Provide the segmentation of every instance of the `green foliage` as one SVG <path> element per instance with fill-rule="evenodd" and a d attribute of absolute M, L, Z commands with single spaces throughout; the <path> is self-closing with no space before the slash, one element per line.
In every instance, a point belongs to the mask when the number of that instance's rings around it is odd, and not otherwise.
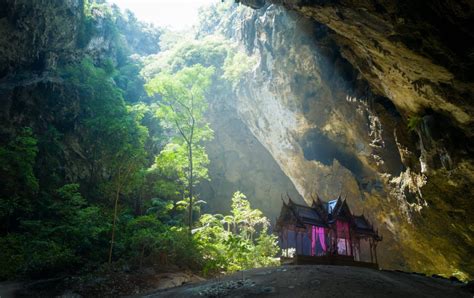
<path fill-rule="evenodd" d="M 23 245 L 22 252 L 25 258 L 25 262 L 22 265 L 22 273 L 26 274 L 27 276 L 36 278 L 48 276 L 53 276 L 58 271 L 66 271 L 73 266 L 77 266 L 78 261 L 71 248 L 57 241 L 53 241 L 39 238 L 33 239 L 25 239 L 27 245 Z"/>
<path fill-rule="evenodd" d="M 148 135 L 146 127 L 140 125 L 144 115 L 141 110 L 126 106 L 121 91 L 112 80 L 116 72 L 110 59 L 104 60 L 103 68 L 95 66 L 91 59 L 86 58 L 78 64 L 71 64 L 58 71 L 71 93 L 77 96 L 76 104 L 80 107 L 79 120 L 75 124 L 78 139 L 84 144 L 79 153 L 88 166 L 90 181 L 80 181 L 87 200 L 79 193 L 79 184 L 71 184 L 55 189 L 64 180 L 56 170 L 64 166 L 58 157 L 64 150 L 62 141 L 63 135 L 52 125 L 42 133 L 38 143 L 30 128 L 21 129 L 12 140 L 0 148 L 0 173 L 3 185 L 0 191 L 0 218 L 2 222 L 1 233 L 10 232 L 0 240 L 1 261 L 0 278 L 12 277 L 16 275 L 39 276 L 50 276 L 58 273 L 77 270 L 85 264 L 96 266 L 106 260 L 111 224 L 110 202 L 116 193 L 120 196 L 132 194 L 143 181 L 142 173 L 146 155 L 144 147 Z M 117 256 L 124 256 L 124 231 L 117 236 Z M 34 172 L 37 167 L 44 167 L 50 171 L 46 177 L 42 176 L 39 184 Z M 126 220 L 121 211 L 118 229 L 125 229 Z M 41 163 L 35 164 L 39 146 L 41 152 Z"/>
<path fill-rule="evenodd" d="M 96 181 L 109 195 L 115 191 L 118 183 L 123 184 L 121 188 L 122 192 L 130 191 L 134 184 L 136 176 L 143 165 L 146 154 L 144 150 L 144 143 L 148 134 L 148 129 L 140 124 L 140 117 L 131 110 L 126 107 L 121 90 L 116 87 L 110 79 L 111 73 L 95 66 L 91 60 L 86 58 L 78 65 L 69 65 L 62 71 L 62 75 L 70 85 L 70 87 L 76 89 L 81 95 L 81 104 L 85 112 L 82 116 L 85 127 L 83 141 L 89 145 L 85 151 L 86 157 L 91 163 L 92 174 Z M 104 171 L 110 175 L 106 180 L 103 176 Z"/>
<path fill-rule="evenodd" d="M 408 118 L 408 121 L 407 126 L 409 131 L 415 131 L 419 128 L 423 121 L 423 118 L 415 115 Z"/>
<path fill-rule="evenodd" d="M 160 252 L 159 245 L 160 245 L 161 235 L 164 232 L 165 228 L 161 222 L 153 215 L 146 216 L 141 216 L 136 218 L 129 222 L 127 228 L 130 235 L 127 239 L 132 254 L 132 258 L 139 259 L 140 267 L 142 264 L 144 259 L 157 254 Z"/>
<path fill-rule="evenodd" d="M 253 235 L 256 231 L 256 227 L 260 226 L 266 229 L 269 224 L 268 218 L 264 217 L 262 212 L 257 209 L 251 209 L 250 204 L 245 195 L 239 192 L 235 192 L 232 199 L 231 211 L 233 218 L 233 228 L 235 232 L 240 233 L 247 239 L 253 239 Z"/>
<path fill-rule="evenodd" d="M 7 173 L 10 175 L 15 175 L 15 179 L 19 179 L 22 186 L 33 191 L 36 191 L 38 187 L 38 183 L 33 171 L 32 165 L 34 164 L 37 152 L 37 140 L 33 135 L 31 128 L 23 128 L 13 140 L 5 147 L 0 147 L 0 163 L 2 172 L 5 176 L 2 175 L 2 182 Z"/>
<path fill-rule="evenodd" d="M 255 63 L 255 59 L 246 55 L 245 53 L 241 52 L 232 53 L 228 55 L 226 59 L 223 67 L 224 73 L 223 77 L 228 80 L 234 84 L 237 84 L 242 78 L 245 74 L 250 72 L 252 68 Z"/>
<path fill-rule="evenodd" d="M 115 70 L 113 62 L 110 58 L 107 58 L 103 63 L 102 68 L 104 71 L 106 75 L 111 76 L 115 73 Z"/>
<path fill-rule="evenodd" d="M 187 173 L 189 172 L 188 151 L 187 146 L 183 144 L 169 143 L 165 147 L 156 158 L 154 167 L 167 177 L 170 180 L 174 180 L 174 183 L 180 185 L 187 186 Z M 204 146 L 200 145 L 193 145 L 193 173 L 195 180 L 193 183 L 194 186 L 202 180 L 209 180 L 207 165 L 209 165 L 209 160 L 206 152 Z"/>
<path fill-rule="evenodd" d="M 46 131 L 42 132 L 38 137 L 38 151 L 35 166 L 35 170 L 36 174 L 39 178 L 39 184 L 43 191 L 53 191 L 63 184 L 62 175 L 64 169 L 63 162 L 64 154 L 63 135 L 54 125 L 49 125 Z"/>
<path fill-rule="evenodd" d="M 160 265 L 173 264 L 199 270 L 202 258 L 198 248 L 197 243 L 184 227 L 176 226 L 171 226 L 163 224 L 155 215 L 151 215 L 141 216 L 134 219 L 129 222 L 127 228 L 128 233 L 127 242 L 127 246 L 132 261 L 140 266 L 144 264 L 151 265 Z"/>
<path fill-rule="evenodd" d="M 276 236 L 267 234 L 267 229 L 269 222 L 258 209 L 252 209 L 246 197 L 241 192 L 236 192 L 232 199 L 232 215 L 223 216 L 219 215 L 204 214 L 199 221 L 200 227 L 196 229 L 194 235 L 198 242 L 203 253 L 204 263 L 204 274 L 210 274 L 223 271 L 234 271 L 264 266 L 277 265 L 274 257 L 278 252 Z"/>
<path fill-rule="evenodd" d="M 0 190 L 0 218 L 2 225 L 1 232 L 8 230 L 17 224 L 17 217 L 21 215 L 32 211 L 33 199 L 38 190 L 38 181 L 35 176 L 33 168 L 38 150 L 37 147 L 37 140 L 33 135 L 31 128 L 23 128 L 18 133 L 6 146 L 0 147 L 0 179 L 2 183 Z"/>
<path fill-rule="evenodd" d="M 161 96 L 157 115 L 162 121 L 174 129 L 175 137 L 174 144 L 170 143 L 162 152 L 158 158 L 158 162 L 173 162 L 165 169 L 175 174 L 188 191 L 187 196 L 189 200 L 189 214 L 188 223 L 191 228 L 193 221 L 193 188 L 198 181 L 207 178 L 207 170 L 206 166 L 209 162 L 204 148 L 200 143 L 213 137 L 213 132 L 204 117 L 208 104 L 206 100 L 206 93 L 211 81 L 211 77 L 214 71 L 212 67 L 207 68 L 198 64 L 191 67 L 186 67 L 174 74 L 168 74 L 164 73 L 157 76 L 145 86 L 150 95 L 157 94 Z"/>
<path fill-rule="evenodd" d="M 96 1 L 84 1 L 84 10 L 76 41 L 79 48 L 86 48 L 93 36 L 104 37 L 111 45 L 102 56 L 85 57 L 80 62 L 61 66 L 57 73 L 63 80 L 65 88 L 48 101 L 59 101 L 53 108 L 61 113 L 66 109 L 67 120 L 33 122 L 34 129 L 22 128 L 0 144 L 0 176 L 2 183 L 0 191 L 0 279 L 23 277 L 46 277 L 67 273 L 90 272 L 105 262 L 111 250 L 112 261 L 127 262 L 135 266 L 172 264 L 203 271 L 207 274 L 270 265 L 276 252 L 275 238 L 267 233 L 268 220 L 257 210 L 253 210 L 241 193 L 234 195 L 232 215 L 203 215 L 199 221 L 200 226 L 193 235 L 184 226 L 186 209 L 198 218 L 203 201 L 192 195 L 192 188 L 209 177 L 208 170 L 209 160 L 202 142 L 212 139 L 213 133 L 204 117 L 210 101 L 217 98 L 250 69 L 252 61 L 221 37 L 211 36 L 199 41 L 188 39 L 179 42 L 169 31 L 160 43 L 168 50 L 147 60 L 144 69 L 141 58 L 129 57 L 132 50 L 140 54 L 153 54 L 163 32 L 140 22 L 129 12 L 122 15 L 118 9 Z M 74 105 L 68 110 L 60 105 L 66 103 Z M 149 79 L 145 90 L 143 76 Z M 73 98 L 67 102 L 62 96 Z M 111 241 L 112 229 L 116 237 Z"/>
<path fill-rule="evenodd" d="M 251 71 L 255 61 L 254 57 L 248 55 L 243 52 L 235 45 L 219 35 L 210 35 L 198 40 L 180 37 L 183 41 L 175 44 L 167 50 L 157 55 L 148 57 L 144 61 L 144 66 L 141 72 L 144 78 L 150 80 L 158 75 L 175 73 L 187 67 L 199 64 L 205 67 L 213 67 L 214 72 L 211 78 L 212 82 L 207 95 L 207 102 L 211 104 L 216 101 L 220 101 L 224 97 L 229 95 L 229 90 L 234 86 Z"/>
<path fill-rule="evenodd" d="M 128 102 L 137 102 L 141 100 L 145 99 L 146 95 L 144 88 L 145 81 L 140 75 L 141 65 L 139 61 L 132 61 L 119 68 L 114 77 L 114 81 L 116 82 L 117 86 L 121 88 L 124 92 L 124 99 Z"/>
<path fill-rule="evenodd" d="M 77 38 L 76 43 L 79 48 L 85 48 L 93 36 L 99 33 L 97 23 L 99 18 L 100 19 L 102 34 L 109 37 L 117 44 L 117 37 L 118 33 L 114 22 L 115 17 L 113 13 L 108 4 L 104 3 L 98 3 L 95 1 L 84 0 L 83 2 L 82 21 L 80 25 Z"/>
<path fill-rule="evenodd" d="M 24 255 L 22 252 L 22 246 L 24 238 L 18 234 L 9 234 L 0 238 L 0 280 L 3 280 L 11 278 L 17 275 L 19 270 L 24 263 Z"/>
<path fill-rule="evenodd" d="M 163 234 L 160 240 L 161 250 L 166 253 L 167 257 L 166 263 L 174 264 L 183 267 L 187 267 L 195 270 L 200 268 L 202 258 L 199 250 L 197 241 L 191 236 L 186 228 L 181 226 L 172 226 Z"/>
<path fill-rule="evenodd" d="M 147 83 L 146 89 L 149 95 L 159 94 L 161 96 L 160 105 L 158 112 L 158 116 L 165 119 L 169 124 L 174 125 L 178 123 L 186 136 L 191 134 L 193 117 L 196 123 L 203 131 L 199 132 L 201 139 L 209 138 L 211 134 L 207 124 L 204 120 L 204 113 L 207 109 L 208 104 L 205 95 L 211 83 L 211 77 L 214 71 L 212 67 L 207 68 L 200 65 L 184 68 L 175 74 L 171 74 L 163 73 L 157 76 Z"/>
<path fill-rule="evenodd" d="M 174 44 L 168 50 L 157 55 L 148 57 L 145 61 L 142 73 L 145 78 L 153 79 L 156 75 L 163 73 L 174 73 L 186 67 L 191 67 L 197 64 L 207 67 L 213 67 L 215 70 L 215 75 L 219 76 L 221 67 L 223 66 L 229 51 L 233 50 L 232 45 L 222 37 L 218 36 L 210 36 L 200 40 L 195 40 L 180 36 L 182 41 Z"/>
<path fill-rule="evenodd" d="M 85 0 L 83 4 L 82 21 L 80 24 L 76 41 L 76 43 L 79 48 L 85 48 L 89 42 L 91 38 L 95 33 L 95 30 L 94 21 L 91 15 L 90 10 L 90 6 L 89 1 Z"/>
<path fill-rule="evenodd" d="M 104 220 L 104 215 L 100 208 L 92 206 L 87 207 L 86 202 L 78 191 L 79 186 L 75 183 L 60 187 L 52 197 L 42 197 L 42 202 L 48 209 L 42 208 L 44 219 L 30 219 L 21 221 L 21 233 L 12 233 L 0 240 L 0 257 L 3 261 L 0 271 L 0 279 L 17 275 L 25 275 L 33 277 L 40 277 L 51 276 L 59 272 L 69 271 L 78 268 L 79 264 L 93 261 L 98 262 L 105 252 L 98 249 L 105 244 L 104 238 L 110 227 Z"/>
<path fill-rule="evenodd" d="M 156 198 L 152 198 L 150 204 L 151 206 L 147 209 L 146 213 L 154 215 L 157 219 L 164 223 L 168 224 L 171 220 L 170 212 L 173 210 L 174 206 L 172 201 L 167 201 Z"/>
<path fill-rule="evenodd" d="M 159 94 L 161 98 L 157 112 L 157 116 L 163 120 L 163 124 L 170 128 L 174 129 L 178 135 L 175 140 L 177 144 L 190 143 L 195 147 L 199 142 L 211 139 L 213 137 L 213 133 L 205 119 L 204 114 L 208 106 L 205 96 L 211 82 L 210 78 L 213 72 L 213 68 L 206 68 L 200 65 L 195 66 L 183 69 L 175 74 L 160 74 L 150 81 L 145 87 L 150 95 Z M 174 152 L 178 155 L 182 152 L 181 148 L 172 145 L 170 150 L 164 152 Z"/>

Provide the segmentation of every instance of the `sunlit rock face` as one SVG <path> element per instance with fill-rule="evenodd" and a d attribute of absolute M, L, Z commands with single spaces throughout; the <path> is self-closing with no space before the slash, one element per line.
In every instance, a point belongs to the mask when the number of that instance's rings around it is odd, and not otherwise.
<path fill-rule="evenodd" d="M 253 208 L 258 208 L 273 222 L 279 214 L 281 206 L 281 198 L 290 195 L 296 202 L 305 203 L 292 183 L 269 153 L 255 137 L 239 116 L 235 106 L 236 100 L 232 93 L 223 95 L 218 95 L 212 100 L 207 116 L 214 131 L 214 139 L 206 144 L 206 150 L 210 159 L 209 172 L 210 181 L 204 181 L 199 184 L 198 191 L 207 203 L 203 208 L 203 212 L 215 212 L 225 214 L 230 210 L 231 198 L 234 192 L 240 191 L 246 195 Z"/>
<path fill-rule="evenodd" d="M 270 5 L 259 10 L 239 12 L 240 25 L 229 32 L 247 51 L 258 59 L 258 64 L 237 88 L 237 109 L 242 120 L 261 143 L 270 153 L 308 204 L 316 193 L 326 199 L 341 195 L 346 197 L 354 213 L 365 213 L 375 222 L 384 238 L 380 246 L 380 262 L 383 267 L 394 267 L 433 273 L 454 274 L 465 278 L 473 273 L 474 224 L 472 214 L 473 198 L 472 123 L 472 105 L 467 99 L 473 97 L 469 74 L 460 63 L 465 56 L 454 54 L 448 57 L 453 64 L 438 62 L 432 48 L 425 46 L 426 53 L 414 51 L 413 47 L 390 35 L 390 19 L 381 16 L 367 8 L 356 9 L 328 2 L 327 6 L 286 5 L 298 12 L 290 12 L 278 5 Z M 407 18 L 395 21 L 413 25 Z M 422 45 L 430 41 L 420 40 Z"/>

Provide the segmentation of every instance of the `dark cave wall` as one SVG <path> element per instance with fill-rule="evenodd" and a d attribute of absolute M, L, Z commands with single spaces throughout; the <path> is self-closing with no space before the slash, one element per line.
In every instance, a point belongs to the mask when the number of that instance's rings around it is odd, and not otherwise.
<path fill-rule="evenodd" d="M 80 34 L 83 1 L 3 1 L 0 11 L 0 124 L 1 146 L 5 145 L 24 127 L 31 127 L 39 141 L 40 153 L 37 159 L 37 169 L 41 184 L 51 177 L 50 173 L 57 173 L 62 181 L 72 181 L 68 178 L 77 178 L 86 173 L 80 153 L 79 140 L 74 129 L 81 109 L 77 95 L 67 90 L 62 79 L 56 72 L 59 66 L 76 61 L 82 57 L 84 49 L 77 46 L 77 39 Z M 59 127 L 64 136 L 64 147 L 56 152 L 47 152 L 48 143 L 54 136 L 50 135 L 54 126 Z M 48 163 L 48 159 L 54 159 L 55 167 L 47 170 L 43 167 Z"/>
<path fill-rule="evenodd" d="M 81 29 L 81 23 L 83 2 L 78 0 L 74 1 L 16 1 L 4 0 L 0 6 L 0 78 L 19 74 L 23 71 L 39 73 L 55 67 L 58 62 L 64 62 L 70 60 L 74 56 L 78 54 L 77 39 Z"/>
<path fill-rule="evenodd" d="M 93 177 L 106 177 L 109 173 L 95 169 L 93 164 L 98 162 L 89 160 L 92 145 L 84 140 L 89 130 L 84 119 L 94 114 L 90 110 L 90 94 L 81 93 L 78 87 L 63 76 L 67 67 L 79 68 L 79 62 L 90 58 L 96 68 L 104 68 L 108 62 L 117 75 L 119 68 L 126 65 L 129 71 L 126 83 L 140 83 L 138 72 L 132 74 L 131 67 L 139 68 L 125 56 L 135 51 L 135 44 L 127 41 L 127 34 L 132 34 L 134 39 L 146 38 L 147 34 L 152 41 L 160 31 L 139 31 L 139 26 L 116 13 L 115 24 L 111 17 L 98 8 L 91 9 L 90 14 L 86 14 L 84 2 L 79 0 L 57 1 L 7 1 L 1 2 L 0 15 L 0 146 L 4 146 L 17 136 L 25 126 L 31 128 L 34 136 L 38 141 L 38 153 L 36 158 L 35 173 L 39 180 L 41 191 L 50 191 L 67 183 L 81 183 L 84 195 L 98 183 Z M 141 82 L 133 93 L 127 88 L 122 89 L 125 101 L 137 101 L 145 93 Z M 115 81 L 110 76 L 109 80 L 114 88 L 122 88 L 120 78 Z M 151 51 L 149 43 L 144 51 Z M 132 82 L 131 76 L 136 76 L 137 80 Z M 156 43 L 154 51 L 158 51 L 159 47 Z"/>

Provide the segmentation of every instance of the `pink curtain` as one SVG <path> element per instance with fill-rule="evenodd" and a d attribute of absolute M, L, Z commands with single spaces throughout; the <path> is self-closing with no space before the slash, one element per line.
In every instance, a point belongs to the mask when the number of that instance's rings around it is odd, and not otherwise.
<path fill-rule="evenodd" d="M 319 238 L 319 242 L 323 252 L 326 252 L 327 250 L 325 236 L 325 229 L 322 227 L 312 226 L 311 233 L 311 254 L 313 257 L 316 253 L 316 246 Z"/>
<path fill-rule="evenodd" d="M 316 227 L 316 229 L 320 243 L 321 246 L 324 252 L 326 252 L 327 251 L 325 237 L 325 229 L 321 227 Z"/>

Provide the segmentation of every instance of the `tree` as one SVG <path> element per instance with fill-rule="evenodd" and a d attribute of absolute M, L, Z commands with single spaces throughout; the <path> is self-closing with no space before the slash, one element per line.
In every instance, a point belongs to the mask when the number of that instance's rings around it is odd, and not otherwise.
<path fill-rule="evenodd" d="M 117 159 L 118 163 L 113 176 L 111 185 L 114 189 L 114 209 L 112 229 L 110 246 L 108 260 L 109 265 L 112 260 L 113 249 L 115 240 L 115 236 L 117 220 L 118 212 L 118 205 L 121 192 L 128 187 L 133 186 L 132 182 L 135 177 L 133 176 L 137 175 L 142 163 L 140 153 L 125 151 L 123 155 L 117 154 L 122 156 L 122 159 Z"/>
<path fill-rule="evenodd" d="M 199 144 L 204 140 L 211 139 L 213 132 L 204 118 L 204 114 L 208 106 L 205 96 L 211 82 L 211 77 L 215 69 L 211 67 L 207 68 L 198 64 L 191 67 L 187 67 L 173 74 L 162 73 L 154 78 L 146 85 L 146 89 L 149 95 L 158 94 L 160 98 L 158 113 L 159 117 L 166 121 L 173 127 L 177 134 L 175 141 L 176 144 L 182 144 L 186 150 L 186 159 L 187 163 L 186 174 L 186 185 L 189 199 L 188 214 L 188 218 L 189 230 L 191 231 L 193 220 L 193 213 L 194 195 L 193 188 L 195 184 L 204 175 L 196 174 L 203 171 L 203 164 L 194 162 L 194 153 L 200 151 L 205 152 L 205 149 Z M 203 154 L 201 156 L 207 157 L 207 155 Z"/>
<path fill-rule="evenodd" d="M 115 238 L 120 195 L 131 191 L 137 184 L 138 176 L 144 164 L 146 153 L 144 149 L 144 143 L 148 135 L 148 129 L 139 123 L 144 115 L 142 111 L 126 105 L 121 91 L 114 83 L 111 78 L 115 71 L 111 61 L 106 70 L 95 66 L 91 58 L 85 58 L 77 65 L 70 65 L 61 70 L 62 77 L 68 82 L 68 86 L 80 94 L 81 104 L 84 111 L 82 118 L 84 125 L 84 142 L 90 145 L 85 149 L 85 156 L 90 164 L 90 181 L 89 186 L 98 193 L 96 197 L 102 197 L 103 193 L 113 202 L 113 217 L 108 262 L 111 263 Z"/>
<path fill-rule="evenodd" d="M 256 231 L 257 227 L 260 226 L 266 230 L 270 224 L 268 220 L 259 209 L 252 209 L 249 202 L 244 194 L 238 191 L 233 194 L 232 200 L 232 208 L 231 212 L 233 217 L 234 233 L 241 233 L 246 239 L 253 240 L 253 236 Z"/>
<path fill-rule="evenodd" d="M 0 147 L 0 178 L 3 184 L 0 190 L 0 220 L 2 223 L 2 228 L 0 228 L 0 233 L 9 232 L 12 224 L 15 218 L 19 216 L 32 211 L 32 202 L 39 188 L 38 181 L 34 173 L 34 167 L 36 156 L 38 151 L 37 140 L 34 136 L 31 128 L 25 127 L 5 146 Z"/>
<path fill-rule="evenodd" d="M 147 132 L 146 128 L 139 125 L 139 122 L 144 115 L 138 114 L 134 114 L 129 111 L 129 117 L 123 118 L 124 124 L 115 131 L 111 127 L 111 131 L 122 136 L 123 138 L 122 142 L 110 158 L 111 171 L 112 175 L 108 187 L 113 190 L 114 196 L 114 211 L 112 229 L 111 240 L 109 252 L 108 262 L 111 263 L 115 238 L 115 234 L 118 210 L 118 205 L 121 192 L 129 192 L 140 183 L 140 172 L 144 163 L 145 153 L 143 145 Z"/>
<path fill-rule="evenodd" d="M 202 215 L 199 221 L 199 227 L 195 229 L 194 237 L 198 242 L 203 252 L 204 264 L 204 273 L 224 271 L 232 271 L 265 266 L 275 265 L 276 261 L 274 257 L 278 252 L 277 237 L 268 233 L 269 220 L 257 209 L 252 209 L 244 194 L 237 192 L 233 194 L 231 215 L 209 214 Z"/>
<path fill-rule="evenodd" d="M 137 257 L 138 255 L 140 269 L 147 254 L 151 254 L 155 253 L 159 246 L 160 234 L 164 232 L 165 228 L 161 222 L 153 215 L 147 215 L 138 217 L 129 222 L 127 226 L 130 236 L 128 240 L 130 243 L 130 247 Z"/>

